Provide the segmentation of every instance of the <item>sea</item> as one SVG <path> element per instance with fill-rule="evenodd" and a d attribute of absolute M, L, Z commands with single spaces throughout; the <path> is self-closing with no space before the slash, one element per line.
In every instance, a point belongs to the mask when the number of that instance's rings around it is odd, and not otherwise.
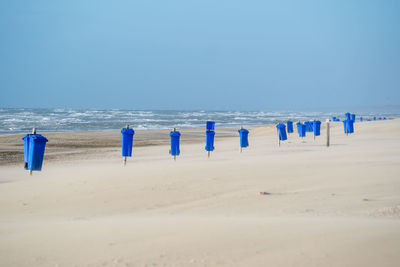
<path fill-rule="evenodd" d="M 323 121 L 334 116 L 342 119 L 346 110 L 340 111 L 315 112 L 309 111 L 218 111 L 192 110 L 193 111 L 177 110 L 133 110 L 111 109 L 64 109 L 56 108 L 52 109 L 36 108 L 0 108 L 0 134 L 7 134 L 26 133 L 31 131 L 35 127 L 41 132 L 97 131 L 115 130 L 123 128 L 128 123 L 132 129 L 143 129 L 204 128 L 206 120 L 212 120 L 216 122 L 216 127 L 233 127 L 274 124 L 288 120 L 297 121 L 305 121 L 317 119 Z M 367 112 L 357 113 L 357 115 L 366 117 L 371 116 L 389 116 L 399 117 L 399 112 Z"/>

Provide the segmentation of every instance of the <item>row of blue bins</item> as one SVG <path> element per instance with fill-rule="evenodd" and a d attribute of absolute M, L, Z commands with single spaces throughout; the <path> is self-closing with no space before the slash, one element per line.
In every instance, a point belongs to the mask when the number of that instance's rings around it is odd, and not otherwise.
<path fill-rule="evenodd" d="M 26 135 L 22 139 L 24 142 L 24 155 L 25 169 L 32 171 L 41 171 L 46 144 L 48 140 L 40 134 L 36 134 L 34 129 L 34 133 Z M 125 159 L 132 156 L 133 138 L 135 131 L 127 126 L 121 130 L 122 138 L 122 155 Z M 305 137 L 307 132 L 313 132 L 314 138 L 320 136 L 321 126 L 321 122 L 317 120 L 315 121 L 307 121 L 303 123 L 299 122 L 296 124 L 299 137 Z M 206 121 L 206 144 L 205 148 L 209 156 L 211 151 L 214 151 L 215 125 L 215 121 Z M 180 132 L 175 129 L 170 132 L 170 154 L 175 157 L 180 155 Z M 293 133 L 293 121 L 287 121 L 286 125 L 282 123 L 277 125 L 277 130 L 279 142 L 287 140 L 287 134 Z M 355 114 L 345 113 L 346 118 L 343 122 L 344 130 L 345 134 L 349 134 L 354 133 L 354 123 L 356 118 Z M 240 138 L 240 149 L 248 147 L 250 142 L 248 140 L 249 130 L 242 128 L 238 130 Z M 373 120 L 386 120 L 386 117 L 373 117 Z M 337 117 L 332 117 L 332 121 L 338 121 Z M 362 116 L 359 121 L 363 121 Z"/>

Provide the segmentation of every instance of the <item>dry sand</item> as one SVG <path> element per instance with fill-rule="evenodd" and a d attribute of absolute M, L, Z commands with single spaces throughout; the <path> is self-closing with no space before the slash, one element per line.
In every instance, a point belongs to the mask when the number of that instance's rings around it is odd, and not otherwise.
<path fill-rule="evenodd" d="M 54 145 L 46 153 L 56 155 L 46 160 L 42 171 L 29 176 L 22 166 L 14 164 L 21 156 L 10 159 L 0 167 L 0 266 L 400 266 L 400 120 L 356 123 L 356 134 L 344 136 L 341 124 L 335 124 L 331 131 L 332 145 L 325 148 L 325 129 L 315 141 L 309 135 L 303 141 L 294 134 L 278 149 L 275 128 L 268 126 L 251 129 L 250 147 L 239 154 L 238 137 L 228 137 L 237 133 L 226 129 L 223 136 L 216 136 L 216 149 L 208 160 L 204 150 L 203 131 L 188 130 L 188 137 L 181 148 L 182 154 L 175 163 L 168 154 L 167 139 L 161 137 L 164 132 L 153 132 L 152 138 L 136 136 L 143 146 L 134 147 L 134 158 L 123 168 L 119 147 L 119 132 L 93 133 L 46 134 Z M 19 151 L 23 146 L 17 146 L 20 136 L 0 137 L 0 151 Z M 79 145 L 80 140 L 87 138 L 87 143 L 97 140 L 92 147 Z M 70 142 L 69 147 L 55 146 L 57 136 L 61 145 Z M 160 136 L 153 146 L 144 146 Z M 151 132 L 142 132 L 143 136 L 150 136 Z"/>

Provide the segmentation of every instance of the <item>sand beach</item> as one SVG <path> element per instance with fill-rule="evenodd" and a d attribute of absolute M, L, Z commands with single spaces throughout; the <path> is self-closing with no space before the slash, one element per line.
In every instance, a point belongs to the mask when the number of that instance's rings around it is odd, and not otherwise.
<path fill-rule="evenodd" d="M 134 157 L 123 167 L 120 147 L 121 137 L 119 131 L 91 132 L 50 133 L 43 134 L 49 139 L 43 170 L 30 176 L 23 168 L 23 147 L 20 135 L 0 135 L 0 266 L 295 266 L 399 266 L 400 258 L 400 119 L 391 120 L 355 123 L 355 134 L 345 136 L 341 122 L 331 124 L 331 147 L 325 147 L 325 122 L 319 136 L 314 142 L 312 134 L 301 140 L 295 132 L 278 148 L 275 126 L 250 126 L 250 147 L 240 153 L 237 129 L 230 128 L 216 129 L 215 150 L 208 159 L 204 148 L 204 129 L 182 129 L 181 154 L 175 162 L 169 154 L 169 130 L 136 131 L 134 142 Z"/>

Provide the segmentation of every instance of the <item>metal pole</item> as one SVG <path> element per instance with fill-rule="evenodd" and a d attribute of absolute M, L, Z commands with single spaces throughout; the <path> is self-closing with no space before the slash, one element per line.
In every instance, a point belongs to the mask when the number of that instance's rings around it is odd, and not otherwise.
<path fill-rule="evenodd" d="M 208 158 L 210 158 L 210 151 L 208 151 Z"/>

